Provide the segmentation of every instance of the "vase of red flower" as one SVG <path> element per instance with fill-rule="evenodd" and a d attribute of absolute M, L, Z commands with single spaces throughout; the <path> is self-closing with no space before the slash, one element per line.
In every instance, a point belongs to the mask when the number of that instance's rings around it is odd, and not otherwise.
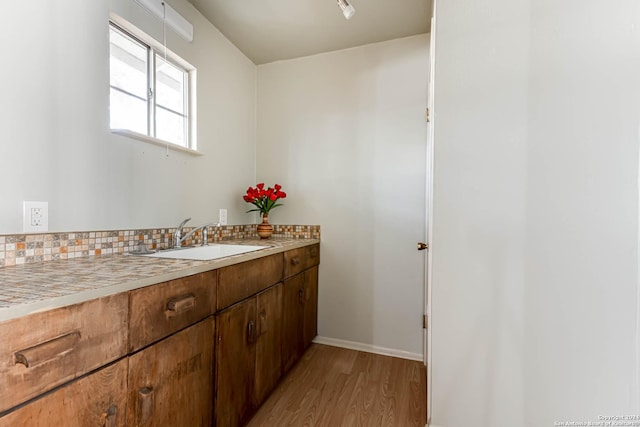
<path fill-rule="evenodd" d="M 273 233 L 273 226 L 268 221 L 268 215 L 271 209 L 282 205 L 281 203 L 277 203 L 278 200 L 286 198 L 286 193 L 280 189 L 283 187 L 276 183 L 273 188 L 268 186 L 266 189 L 264 183 L 258 183 L 255 188 L 249 187 L 243 198 L 245 202 L 252 204 L 257 207 L 246 212 L 260 212 L 262 216 L 262 223 L 258 225 L 257 230 L 258 235 L 263 239 L 269 238 Z"/>

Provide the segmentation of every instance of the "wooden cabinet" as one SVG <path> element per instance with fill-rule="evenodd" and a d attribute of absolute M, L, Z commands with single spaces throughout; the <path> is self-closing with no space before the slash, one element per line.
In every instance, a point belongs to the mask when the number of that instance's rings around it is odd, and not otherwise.
<path fill-rule="evenodd" d="M 304 350 L 303 337 L 301 331 L 301 327 L 303 324 L 304 312 L 303 308 L 304 300 L 304 273 L 301 273 L 284 281 L 283 304 L 283 330 L 282 353 L 282 364 L 284 372 L 288 372 L 297 361 Z"/>
<path fill-rule="evenodd" d="M 256 359 L 254 394 L 256 402 L 259 406 L 277 385 L 282 373 L 282 357 L 281 353 L 282 337 L 282 302 L 284 285 L 281 283 L 257 295 L 257 326 Z"/>
<path fill-rule="evenodd" d="M 284 281 L 283 312 L 283 341 L 282 349 L 283 371 L 287 373 L 300 358 L 317 334 L 317 311 L 318 289 L 318 267 L 314 266 Z"/>
<path fill-rule="evenodd" d="M 215 310 L 215 299 L 217 275 L 215 270 L 190 276 L 135 290 L 130 292 L 130 301 L 129 352 L 136 351 L 151 343 L 163 338 L 170 334 L 197 322 L 213 314 Z"/>
<path fill-rule="evenodd" d="M 318 296 L 318 265 L 309 269 L 304 272 L 304 285 L 302 315 L 303 319 L 302 326 L 302 340 L 304 349 L 308 348 L 311 344 L 313 340 L 317 335 L 317 318 Z"/>
<path fill-rule="evenodd" d="M 216 427 L 240 426 L 245 423 L 276 385 L 281 375 L 281 338 L 282 284 L 278 284 L 219 313 L 216 358 L 216 390 L 215 409 Z"/>
<path fill-rule="evenodd" d="M 217 309 L 221 310 L 246 298 L 250 297 L 267 288 L 281 281 L 283 272 L 283 254 L 281 253 L 226 267 L 219 270 L 218 288 L 217 297 Z"/>
<path fill-rule="evenodd" d="M 216 386 L 215 415 L 217 427 L 235 427 L 245 424 L 258 407 L 268 396 L 278 383 L 284 370 L 289 370 L 299 359 L 317 334 L 317 311 L 319 246 L 315 245 L 285 252 L 280 277 L 292 272 L 298 272 L 286 280 L 219 312 L 217 316 L 218 322 L 216 356 Z M 270 262 L 263 277 L 237 270 L 237 266 L 232 270 L 228 268 L 219 271 L 218 305 L 224 307 L 225 303 L 235 302 L 244 295 L 266 287 L 274 278 L 274 263 Z"/>
<path fill-rule="evenodd" d="M 212 421 L 213 378 L 213 362 L 215 330 L 213 316 L 163 340 L 129 357 L 127 426 L 187 426 L 191 427 L 210 426 Z"/>
<path fill-rule="evenodd" d="M 69 381 L 126 355 L 127 335 L 127 294 L 113 295 L 66 307 L 34 314 L 0 323 L 0 404 L 0 413 Z"/>
<path fill-rule="evenodd" d="M 217 318 L 218 326 L 216 348 L 216 387 L 215 410 L 216 426 L 218 427 L 242 425 L 253 412 L 255 405 L 253 397 L 255 360 L 256 312 L 256 299 L 252 298 L 237 304 L 218 314 Z"/>
<path fill-rule="evenodd" d="M 314 245 L 302 247 L 285 252 L 284 257 L 284 278 L 288 278 L 298 274 L 305 270 L 310 268 L 319 264 L 320 260 L 320 251 L 319 244 L 314 244 Z"/>
<path fill-rule="evenodd" d="M 64 425 L 69 426 L 201 426 L 234 427 L 245 424 L 278 383 L 284 370 L 293 366 L 317 334 L 317 313 L 319 245 L 312 245 L 143 288 L 19 318 L 0 323 L 0 418 L 0 427 L 21 425 L 36 426 Z"/>
<path fill-rule="evenodd" d="M 18 426 L 41 427 L 57 426 L 76 427 L 90 426 L 111 427 L 119 427 L 127 425 L 125 421 L 126 414 L 127 360 L 125 357 L 116 363 L 101 369 L 87 376 L 77 380 L 25 405 L 6 415 L 0 419 L 0 427 L 13 427 Z"/>
<path fill-rule="evenodd" d="M 282 351 L 283 373 L 288 372 L 300 358 L 317 334 L 318 273 L 318 267 L 320 260 L 320 246 L 316 244 L 285 252 L 283 311 L 283 340 Z"/>

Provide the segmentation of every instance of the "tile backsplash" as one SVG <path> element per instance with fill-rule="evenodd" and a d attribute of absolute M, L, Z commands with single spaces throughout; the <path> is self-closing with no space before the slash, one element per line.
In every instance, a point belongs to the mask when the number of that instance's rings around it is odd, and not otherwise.
<path fill-rule="evenodd" d="M 29 234 L 0 235 L 0 267 L 63 259 L 70 259 L 91 256 L 122 254 L 133 249 L 142 241 L 150 249 L 170 247 L 175 228 L 159 229 L 125 230 Z M 209 242 L 251 238 L 258 238 L 256 231 L 257 224 L 221 226 L 209 229 Z M 320 225 L 281 225 L 273 224 L 274 230 L 273 237 L 300 239 L 307 238 L 320 239 Z M 202 232 L 198 231 L 185 243 L 190 244 L 202 244 Z M 190 231 L 190 227 L 184 227 L 185 234 Z"/>

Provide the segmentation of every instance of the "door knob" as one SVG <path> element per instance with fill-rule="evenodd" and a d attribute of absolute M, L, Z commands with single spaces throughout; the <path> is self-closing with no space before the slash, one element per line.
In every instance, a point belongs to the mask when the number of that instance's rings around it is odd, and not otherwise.
<path fill-rule="evenodd" d="M 417 249 L 420 251 L 424 250 L 429 248 L 429 245 L 427 243 L 419 242 L 417 244 Z"/>

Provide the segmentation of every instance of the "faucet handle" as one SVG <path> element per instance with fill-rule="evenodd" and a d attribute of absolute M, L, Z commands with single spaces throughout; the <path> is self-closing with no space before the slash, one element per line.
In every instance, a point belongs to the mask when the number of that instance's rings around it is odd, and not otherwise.
<path fill-rule="evenodd" d="M 177 229 L 180 230 L 182 229 L 187 222 L 191 220 L 190 216 L 189 218 L 188 218 L 184 220 L 178 225 Z"/>
<path fill-rule="evenodd" d="M 220 223 L 216 223 L 212 222 L 203 226 L 203 246 L 209 245 L 208 240 L 208 228 L 209 226 L 214 227 L 219 227 L 220 225 Z"/>

